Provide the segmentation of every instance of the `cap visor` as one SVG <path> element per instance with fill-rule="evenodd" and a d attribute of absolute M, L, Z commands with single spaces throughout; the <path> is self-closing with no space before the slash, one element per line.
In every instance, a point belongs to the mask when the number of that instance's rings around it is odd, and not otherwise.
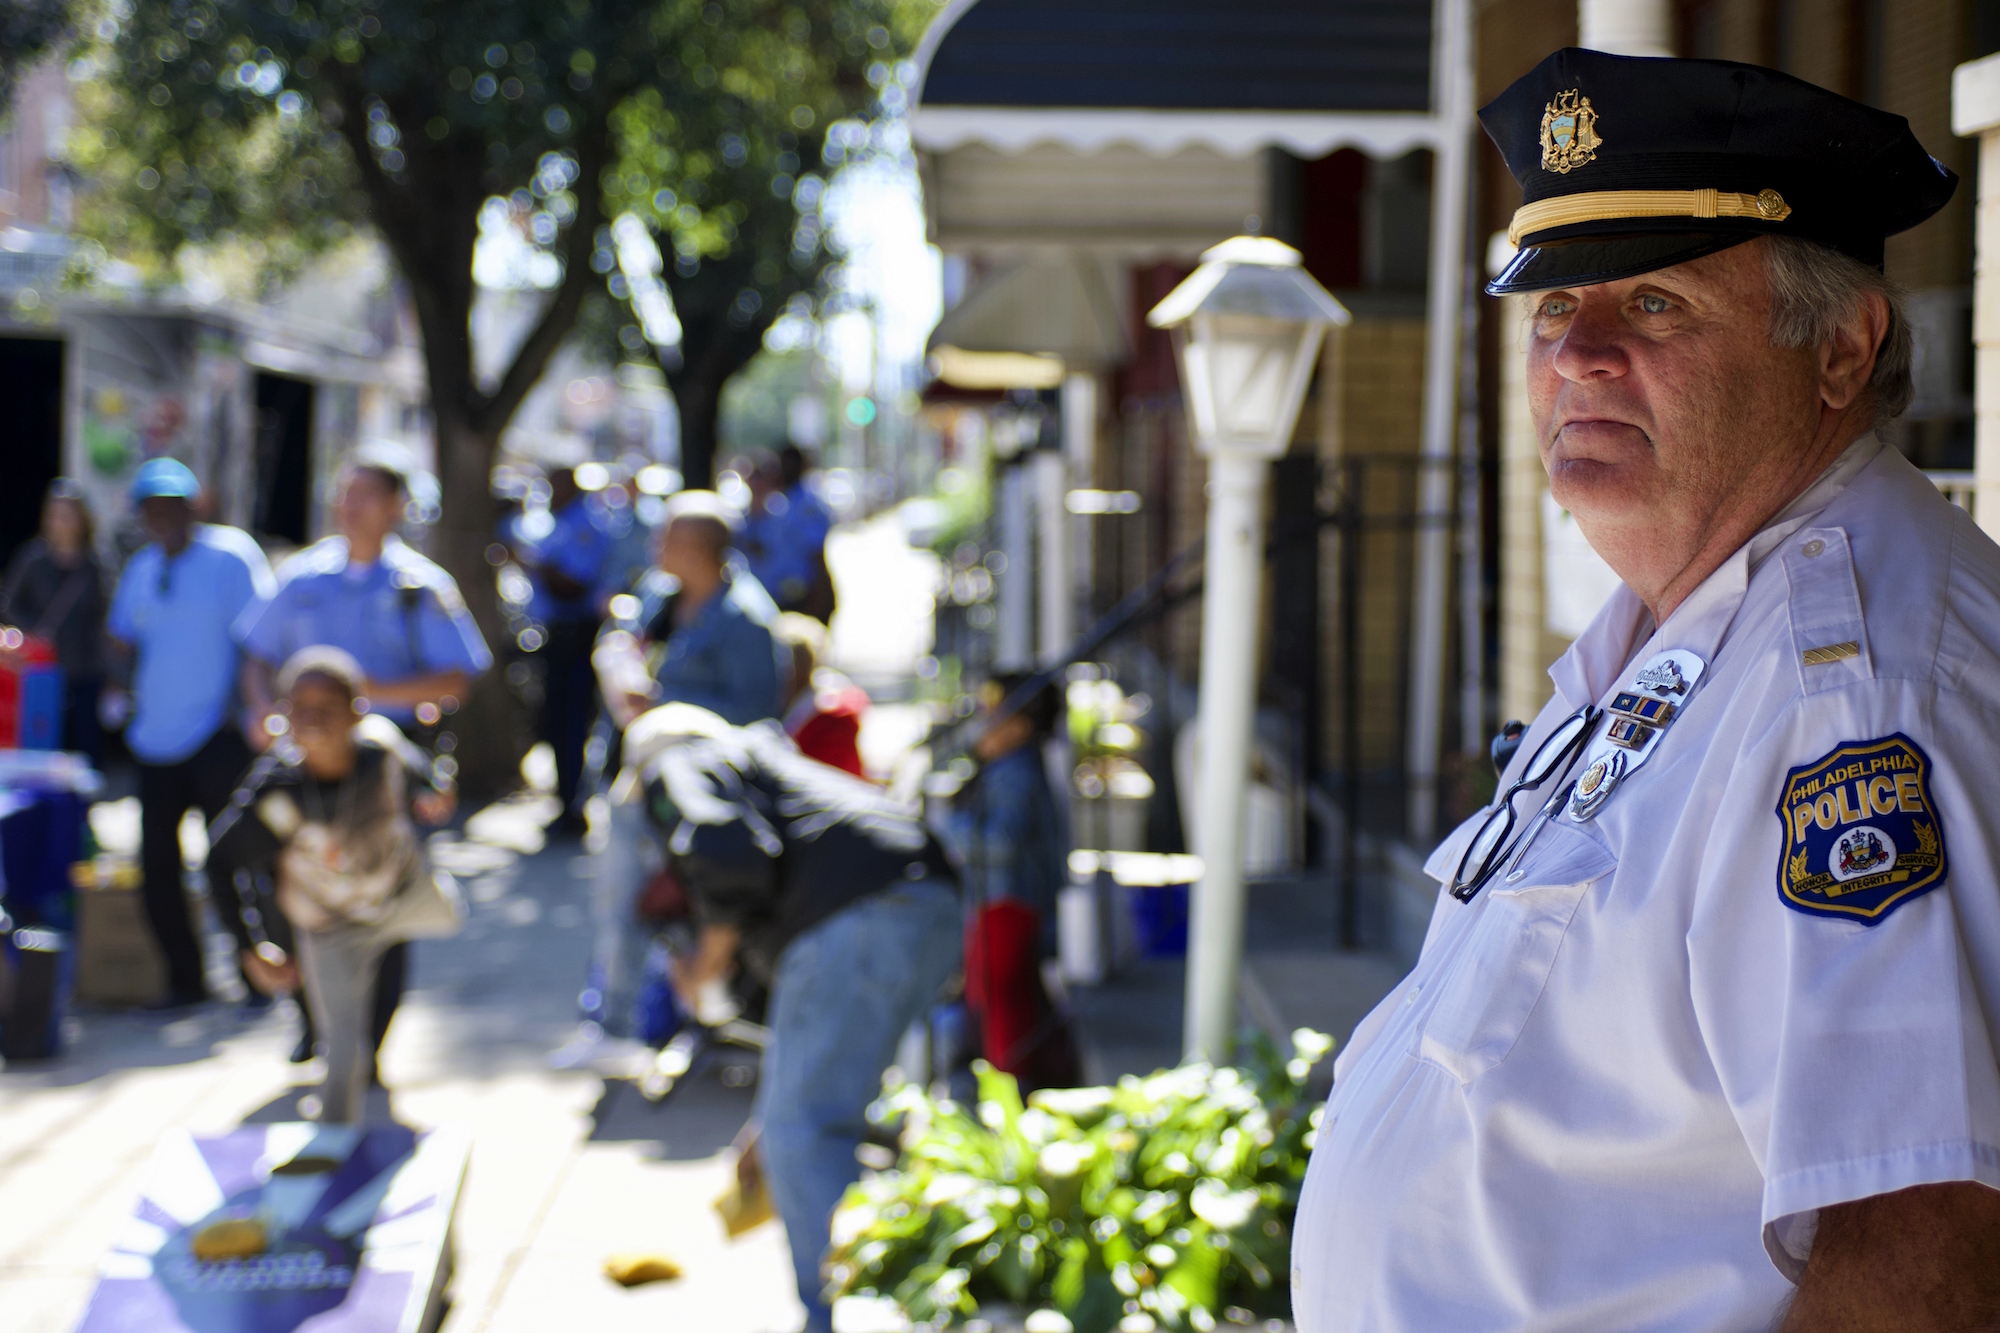
<path fill-rule="evenodd" d="M 1500 295 L 1619 281 L 1683 263 L 1755 239 L 1755 234 L 1737 233 L 1678 233 L 1579 238 L 1524 247 L 1485 288 L 1488 295 Z"/>

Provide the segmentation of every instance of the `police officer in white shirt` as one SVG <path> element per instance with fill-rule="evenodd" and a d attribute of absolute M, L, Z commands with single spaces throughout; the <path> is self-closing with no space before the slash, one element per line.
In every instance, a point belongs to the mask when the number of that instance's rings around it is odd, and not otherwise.
<path fill-rule="evenodd" d="M 1569 49 L 1552 56 L 1481 112 L 1526 198 L 1512 229 L 1521 251 L 1489 291 L 1534 293 L 1527 369 L 1537 435 L 1554 494 L 1624 583 L 1551 673 L 1556 691 L 1503 775 L 1499 799 L 1444 840 L 1427 865 L 1442 887 L 1417 968 L 1358 1028 L 1340 1059 L 1299 1208 L 1292 1277 L 1301 1333 L 1515 1330 L 1968 1330 L 2000 1327 L 2000 555 L 2000 550 L 1874 429 L 1910 399 L 1910 334 L 1900 295 L 1882 276 L 1883 240 L 1941 209 L 1956 180 L 1923 151 L 1904 121 L 1774 72 L 1725 62 L 1631 59 Z"/>

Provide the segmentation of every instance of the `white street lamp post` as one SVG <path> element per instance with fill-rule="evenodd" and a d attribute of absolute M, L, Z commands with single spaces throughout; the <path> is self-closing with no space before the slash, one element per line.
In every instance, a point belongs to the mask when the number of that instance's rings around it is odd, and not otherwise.
<path fill-rule="evenodd" d="M 1204 871 L 1191 903 L 1185 1033 L 1185 1058 L 1220 1062 L 1230 1056 L 1244 925 L 1243 847 L 1256 690 L 1264 535 L 1264 501 L 1269 463 L 1287 450 L 1326 328 L 1348 323 L 1348 311 L 1301 267 L 1299 252 L 1269 238 L 1239 237 L 1208 250 L 1201 266 L 1149 313 L 1149 324 L 1172 331 L 1195 445 L 1210 461 L 1198 724 L 1201 738 L 1197 841 Z"/>

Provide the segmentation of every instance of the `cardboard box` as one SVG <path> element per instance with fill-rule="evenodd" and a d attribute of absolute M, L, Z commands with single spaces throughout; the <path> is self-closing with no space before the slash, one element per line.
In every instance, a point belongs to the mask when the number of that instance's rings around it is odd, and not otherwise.
<path fill-rule="evenodd" d="M 164 963 L 148 924 L 134 866 L 121 865 L 97 872 L 87 863 L 77 866 L 76 996 L 81 1002 L 109 1006 L 134 1006 L 152 1002 L 164 993 L 166 982 Z"/>

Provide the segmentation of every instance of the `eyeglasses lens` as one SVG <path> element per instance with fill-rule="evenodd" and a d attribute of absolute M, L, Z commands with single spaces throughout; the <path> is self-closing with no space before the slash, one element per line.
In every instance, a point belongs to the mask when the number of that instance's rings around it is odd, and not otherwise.
<path fill-rule="evenodd" d="M 1567 758 L 1568 752 L 1578 737 L 1590 724 L 1591 718 L 1587 713 L 1579 713 L 1571 716 L 1537 749 L 1516 788 L 1535 785 L 1545 780 L 1553 770 Z"/>
<path fill-rule="evenodd" d="M 1587 707 L 1570 716 L 1534 751 L 1521 778 L 1509 787 L 1494 810 L 1470 844 L 1452 881 L 1451 892 L 1462 901 L 1468 901 L 1487 876 L 1515 822 L 1512 799 L 1521 792 L 1537 787 L 1570 758 L 1577 745 L 1596 720 L 1599 711 Z"/>

